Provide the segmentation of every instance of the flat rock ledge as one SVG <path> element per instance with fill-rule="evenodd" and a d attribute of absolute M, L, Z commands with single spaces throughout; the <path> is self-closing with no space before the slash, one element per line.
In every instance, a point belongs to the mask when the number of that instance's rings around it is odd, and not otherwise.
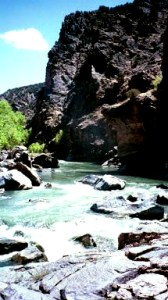
<path fill-rule="evenodd" d="M 52 299 L 61 300 L 98 300 L 105 299 L 128 300 L 145 299 L 164 300 L 168 299 L 168 233 L 164 233 L 164 228 L 166 231 L 166 224 L 157 223 L 162 227 L 162 232 L 158 233 L 152 232 L 145 232 L 145 227 L 140 231 L 132 233 L 123 233 L 119 238 L 119 250 L 111 252 L 102 252 L 90 251 L 86 253 L 76 255 L 66 256 L 55 262 L 47 262 L 7 267 L 1 268 L 0 277 L 0 300 L 14 300 L 18 299 L 27 300 L 48 300 Z"/>

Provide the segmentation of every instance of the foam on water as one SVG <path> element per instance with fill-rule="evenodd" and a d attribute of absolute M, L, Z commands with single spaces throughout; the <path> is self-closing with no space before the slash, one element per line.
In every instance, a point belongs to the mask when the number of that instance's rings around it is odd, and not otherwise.
<path fill-rule="evenodd" d="M 138 221 L 129 220 L 125 221 L 110 218 L 99 215 L 86 215 L 82 218 L 78 219 L 68 222 L 58 222 L 52 225 L 50 229 L 42 227 L 37 228 L 33 227 L 28 227 L 20 225 L 9 227 L 7 225 L 3 225 L 0 227 L 1 237 L 15 238 L 16 239 L 30 241 L 34 241 L 38 243 L 44 247 L 46 255 L 51 262 L 65 255 L 80 252 L 89 251 L 73 240 L 75 237 L 83 235 L 87 233 L 91 234 L 97 245 L 97 250 L 112 250 L 117 248 L 117 238 L 120 232 L 123 232 L 123 225 L 124 227 L 124 231 L 130 230 L 136 227 Z M 105 243 L 102 246 L 102 241 Z"/>
<path fill-rule="evenodd" d="M 125 231 L 132 230 L 137 227 L 138 220 L 134 219 L 114 219 L 108 216 L 95 214 L 89 210 L 94 203 L 104 200 L 102 199 L 110 193 L 95 190 L 90 186 L 77 182 L 81 177 L 90 173 L 98 174 L 107 172 L 99 166 L 85 163 L 78 163 L 60 162 L 60 169 L 52 170 L 44 170 L 41 174 L 43 182 L 40 187 L 35 187 L 31 190 L 25 191 L 6 192 L 5 194 L 0 196 L 0 218 L 1 222 L 0 231 L 0 237 L 24 239 L 30 241 L 35 241 L 43 246 L 50 261 L 52 261 L 64 255 L 84 251 L 88 251 L 79 244 L 74 242 L 73 238 L 88 233 L 92 235 L 97 244 L 97 248 L 104 251 L 113 249 L 117 247 L 117 238 L 119 233 Z M 140 196 L 144 194 L 150 196 L 158 194 L 155 181 L 132 177 L 128 178 L 122 178 L 127 180 L 126 188 L 121 191 L 114 191 L 110 192 L 113 197 L 120 196 L 128 197 L 130 195 Z M 52 183 L 52 188 L 44 188 L 47 182 Z M 168 197 L 168 192 L 164 191 L 162 193 Z M 23 237 L 19 235 L 23 232 Z"/>

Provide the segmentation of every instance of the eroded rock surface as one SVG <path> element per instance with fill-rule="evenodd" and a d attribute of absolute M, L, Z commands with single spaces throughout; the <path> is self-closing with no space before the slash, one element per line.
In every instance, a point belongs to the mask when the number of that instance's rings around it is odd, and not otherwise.
<path fill-rule="evenodd" d="M 161 64 L 163 47 L 161 36 L 165 29 L 168 6 L 168 1 L 157 1 L 147 0 L 139 1 L 135 0 L 133 3 L 115 8 L 100 7 L 97 11 L 89 12 L 77 12 L 66 17 L 62 26 L 59 39 L 49 53 L 49 60 L 46 73 L 45 93 L 37 103 L 37 112 L 33 121 L 33 133 L 32 137 L 47 141 L 49 148 L 53 148 L 55 135 L 62 128 L 65 137 L 57 148 L 57 152 L 60 157 L 77 160 L 84 160 L 105 161 L 110 151 L 118 144 L 118 157 L 124 164 L 128 164 L 130 170 L 153 173 L 156 168 L 157 151 L 156 146 L 156 94 L 153 88 L 153 81 L 156 77 L 161 75 Z"/>
<path fill-rule="evenodd" d="M 132 300 L 141 299 L 145 300 L 152 299 L 156 300 L 160 299 L 165 300 L 168 294 L 167 278 L 168 278 L 167 268 L 168 262 L 167 256 L 168 250 L 168 234 L 163 232 L 167 230 L 167 226 L 158 222 L 146 224 L 139 224 L 143 229 L 151 227 L 159 229 L 155 232 L 140 232 L 128 233 L 122 236 L 122 250 L 110 252 L 99 252 L 91 251 L 86 254 L 73 255 L 64 257 L 56 262 L 32 264 L 16 266 L 6 267 L 1 268 L 0 277 L 0 297 L 5 300 L 24 299 L 55 299 L 59 300 L 66 299 L 88 300 L 89 299 L 98 300 L 105 299 Z M 136 247 L 131 244 L 133 240 L 136 241 Z M 129 245 L 129 237 L 131 242 Z"/>

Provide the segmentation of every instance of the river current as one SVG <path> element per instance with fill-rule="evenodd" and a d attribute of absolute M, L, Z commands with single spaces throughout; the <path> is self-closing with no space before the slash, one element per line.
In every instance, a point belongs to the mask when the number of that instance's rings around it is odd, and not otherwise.
<path fill-rule="evenodd" d="M 118 176 L 126 181 L 126 186 L 124 190 L 108 192 L 106 191 L 98 191 L 87 185 L 82 184 L 78 180 L 88 174 L 106 174 L 113 170 L 89 163 L 79 163 L 59 161 L 60 168 L 56 169 L 45 169 L 39 174 L 42 180 L 41 186 L 25 191 L 10 191 L 6 192 L 0 196 L 0 238 L 15 238 L 24 239 L 28 241 L 34 241 L 42 245 L 49 260 L 52 261 L 65 255 L 85 251 L 81 245 L 74 242 L 74 237 L 88 233 L 92 235 L 97 244 L 97 249 L 103 251 L 111 250 L 117 248 L 117 237 L 120 232 L 134 229 L 138 220 L 120 217 L 116 219 L 106 215 L 100 215 L 90 211 L 91 205 L 101 200 L 109 193 L 113 193 L 114 196 L 121 195 L 126 196 L 144 192 L 150 195 L 158 194 L 157 184 L 162 183 L 155 180 L 143 178 Z M 46 188 L 46 183 L 51 183 L 52 187 Z"/>

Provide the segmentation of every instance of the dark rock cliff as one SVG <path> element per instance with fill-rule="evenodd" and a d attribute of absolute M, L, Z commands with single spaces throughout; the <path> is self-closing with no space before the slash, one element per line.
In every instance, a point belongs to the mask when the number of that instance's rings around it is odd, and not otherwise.
<path fill-rule="evenodd" d="M 158 141 L 159 147 L 160 163 L 163 167 L 167 174 L 168 166 L 168 145 L 167 140 L 168 120 L 167 116 L 168 110 L 168 20 L 166 30 L 163 37 L 164 42 L 163 53 L 163 59 L 161 68 L 163 77 L 158 89 L 158 101 L 157 105 L 158 115 Z"/>
<path fill-rule="evenodd" d="M 39 95 L 39 93 L 44 86 L 44 83 L 37 83 L 39 84 L 35 84 L 7 90 L 5 93 L 0 95 L 0 99 L 4 99 L 8 101 L 11 105 L 13 109 L 17 111 L 17 110 L 22 112 L 25 116 L 28 121 L 31 120 L 35 110 L 36 104 L 37 99 Z"/>
<path fill-rule="evenodd" d="M 152 81 L 161 74 L 162 51 L 163 47 L 161 36 L 165 29 L 168 10 L 168 1 L 135 0 L 133 4 L 128 4 L 114 8 L 100 7 L 97 11 L 89 12 L 77 12 L 66 17 L 62 26 L 59 39 L 49 53 L 49 59 L 46 71 L 46 86 L 42 97 L 38 99 L 36 113 L 33 122 L 33 134 L 30 140 L 41 140 L 47 143 L 49 148 L 53 150 L 54 145 L 53 141 L 57 132 L 62 129 L 64 133 L 64 140 L 61 146 L 61 150 L 57 148 L 62 157 L 77 160 L 86 160 L 103 161 L 114 146 L 118 146 L 118 155 L 122 162 L 132 168 L 151 169 L 157 158 L 156 119 L 156 94 L 153 89 Z"/>

